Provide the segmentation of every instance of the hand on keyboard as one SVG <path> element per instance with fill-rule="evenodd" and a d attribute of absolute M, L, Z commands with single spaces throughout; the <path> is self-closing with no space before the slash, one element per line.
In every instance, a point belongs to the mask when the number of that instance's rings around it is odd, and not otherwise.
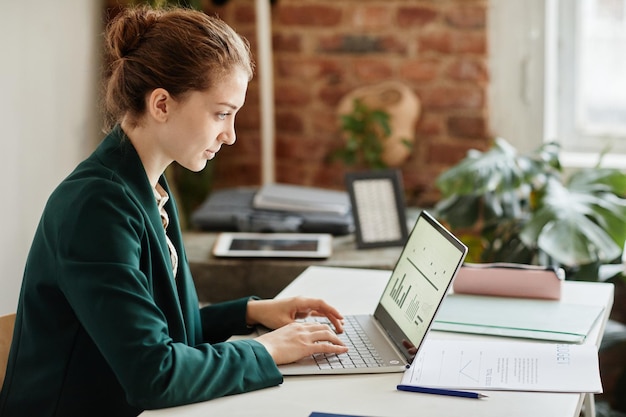
<path fill-rule="evenodd" d="M 290 297 L 292 298 L 265 300 L 250 300 L 248 303 L 246 319 L 249 325 L 255 325 L 260 324 L 271 329 L 276 329 L 291 323 L 295 320 L 309 316 L 316 316 L 325 317 L 332 323 L 338 334 L 343 331 L 342 321 L 343 317 L 336 309 L 320 299 L 301 297 Z"/>
<path fill-rule="evenodd" d="M 347 316 L 344 325 L 344 332 L 338 336 L 344 344 L 348 348 L 348 352 L 337 354 L 319 353 L 312 355 L 312 358 L 320 369 L 327 369 L 350 368 L 364 367 L 369 368 L 383 366 L 384 363 L 381 357 L 367 337 L 366 333 L 362 329 L 360 324 L 354 316 Z M 326 318 L 310 317 L 303 321 L 310 322 L 316 322 L 329 325 L 331 324 Z"/>
<path fill-rule="evenodd" d="M 319 353 L 340 354 L 345 353 L 349 350 L 338 336 L 327 324 L 317 323 L 310 323 L 294 322 L 256 338 L 257 341 L 265 346 L 277 365 L 294 362 L 304 357 Z"/>

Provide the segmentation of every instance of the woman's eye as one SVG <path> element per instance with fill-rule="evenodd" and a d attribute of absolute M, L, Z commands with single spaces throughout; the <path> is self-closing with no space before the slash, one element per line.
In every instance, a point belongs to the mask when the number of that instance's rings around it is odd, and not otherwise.
<path fill-rule="evenodd" d="M 225 120 L 229 114 L 230 113 L 219 113 L 218 116 L 219 120 Z"/>

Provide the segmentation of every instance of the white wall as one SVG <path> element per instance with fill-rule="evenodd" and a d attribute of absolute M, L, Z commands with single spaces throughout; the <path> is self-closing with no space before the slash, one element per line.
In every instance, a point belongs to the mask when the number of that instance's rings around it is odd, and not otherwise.
<path fill-rule="evenodd" d="M 29 1 L 0 0 L 0 138 L 2 157 L 0 164 L 0 178 L 2 178 L 0 212 L 0 314 L 15 311 L 26 257 L 40 215 L 48 196 L 60 180 L 85 156 L 93 149 L 99 137 L 99 120 L 96 103 L 98 72 L 98 47 L 102 6 L 99 1 L 85 0 Z"/>
<path fill-rule="evenodd" d="M 542 143 L 547 132 L 546 121 L 544 117 L 547 103 L 544 79 L 546 68 L 545 54 L 546 22 L 546 12 L 554 6 L 554 0 L 490 0 L 488 19 L 489 30 L 490 76 L 489 98 L 490 114 L 490 127 L 494 135 L 502 137 L 512 144 L 521 152 L 527 152 L 535 149 Z"/>

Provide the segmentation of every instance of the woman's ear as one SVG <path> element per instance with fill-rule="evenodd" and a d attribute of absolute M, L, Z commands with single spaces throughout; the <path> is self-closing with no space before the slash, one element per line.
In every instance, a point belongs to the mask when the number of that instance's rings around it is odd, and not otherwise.
<path fill-rule="evenodd" d="M 170 110 L 172 99 L 168 91 L 162 88 L 157 88 L 150 93 L 147 100 L 147 107 L 148 113 L 151 117 L 157 121 L 162 122 L 166 121 L 168 117 Z"/>

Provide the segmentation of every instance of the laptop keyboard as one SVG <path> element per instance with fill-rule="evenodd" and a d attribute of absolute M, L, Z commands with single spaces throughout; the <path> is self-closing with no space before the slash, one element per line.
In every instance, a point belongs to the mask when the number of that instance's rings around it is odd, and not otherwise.
<path fill-rule="evenodd" d="M 341 354 L 337 354 L 317 353 L 312 356 L 320 369 L 359 368 L 367 367 L 368 368 L 384 366 L 384 363 L 374 347 L 370 342 L 357 319 L 351 316 L 346 316 L 344 322 L 344 332 L 337 335 L 344 344 L 349 348 L 348 352 Z M 308 317 L 305 321 L 312 322 L 318 322 L 330 325 L 332 327 L 331 323 L 325 317 Z"/>

